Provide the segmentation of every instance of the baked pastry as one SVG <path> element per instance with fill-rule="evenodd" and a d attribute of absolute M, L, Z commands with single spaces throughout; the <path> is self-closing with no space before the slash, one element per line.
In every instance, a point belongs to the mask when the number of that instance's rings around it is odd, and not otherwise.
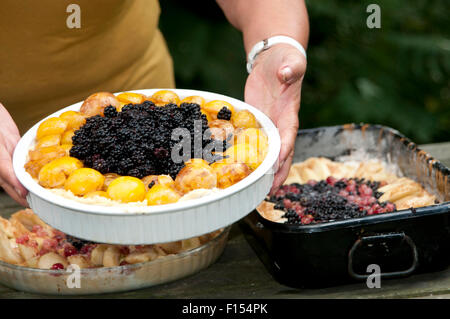
<path fill-rule="evenodd" d="M 197 237 L 169 243 L 149 245 L 113 245 L 89 242 L 77 239 L 52 228 L 41 220 L 29 209 L 14 213 L 9 220 L 0 217 L 0 260 L 9 263 L 21 266 L 44 269 L 63 269 L 71 264 L 75 264 L 82 268 L 110 267 L 151 261 L 160 258 L 196 248 L 208 242 L 220 234 L 222 230 Z"/>
<path fill-rule="evenodd" d="M 181 100 L 175 92 L 168 90 L 161 90 L 150 96 L 129 92 L 116 95 L 106 92 L 94 93 L 85 100 L 79 111 L 66 111 L 59 116 L 50 118 L 42 122 L 37 130 L 35 145 L 29 152 L 29 159 L 25 166 L 26 171 L 42 186 L 61 196 L 85 203 L 110 206 L 123 204 L 144 205 L 159 205 L 177 202 L 191 191 L 202 189 L 216 191 L 231 186 L 246 177 L 261 164 L 267 153 L 268 139 L 254 115 L 246 110 L 237 111 L 229 102 L 216 100 L 207 102 L 201 96 L 190 96 Z M 192 160 L 178 160 L 173 157 L 180 155 L 178 140 L 174 139 L 174 132 L 181 132 L 180 139 L 185 137 L 194 144 L 185 155 Z M 195 135 L 200 133 L 201 155 L 196 150 Z"/>
<path fill-rule="evenodd" d="M 282 187 L 258 206 L 257 211 L 265 218 L 275 222 L 299 224 L 308 224 L 342 219 L 355 218 L 436 204 L 436 198 L 425 190 L 420 184 L 406 177 L 400 177 L 389 171 L 383 163 L 377 160 L 337 162 L 321 157 L 312 157 L 300 163 L 293 164 L 290 169 L 288 177 Z"/>

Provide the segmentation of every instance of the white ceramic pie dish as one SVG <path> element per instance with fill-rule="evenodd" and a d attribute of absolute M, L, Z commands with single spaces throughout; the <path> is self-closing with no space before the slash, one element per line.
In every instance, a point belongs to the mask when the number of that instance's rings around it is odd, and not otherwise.
<path fill-rule="evenodd" d="M 134 245 L 170 242 L 201 235 L 227 226 L 247 215 L 263 200 L 269 191 L 273 181 L 273 174 L 279 153 L 281 144 L 278 130 L 267 116 L 257 109 L 239 100 L 222 95 L 208 92 L 194 90 L 172 89 L 182 98 L 193 95 L 201 95 L 206 101 L 217 100 L 223 100 L 229 102 L 238 110 L 246 109 L 255 115 L 268 137 L 269 143 L 269 149 L 266 157 L 260 166 L 243 180 L 231 186 L 216 193 L 200 198 L 172 204 L 153 206 L 121 206 L 113 207 L 85 204 L 56 195 L 51 191 L 39 185 L 24 169 L 27 159 L 28 150 L 33 147 L 37 129 L 40 124 L 44 119 L 27 131 L 17 145 L 13 157 L 13 165 L 16 176 L 29 192 L 27 199 L 30 206 L 37 215 L 44 221 L 53 227 L 73 236 L 97 242 Z M 62 113 L 69 110 L 79 111 L 83 102 L 79 102 L 54 113 L 47 117 L 57 117 Z M 133 90 L 132 92 L 150 95 L 161 89 L 148 89 L 146 90 Z"/>

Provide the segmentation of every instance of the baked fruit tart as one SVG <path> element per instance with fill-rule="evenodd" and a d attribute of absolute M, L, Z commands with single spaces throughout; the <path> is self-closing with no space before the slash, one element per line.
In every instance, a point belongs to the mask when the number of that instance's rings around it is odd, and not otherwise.
<path fill-rule="evenodd" d="M 418 183 L 406 177 L 400 177 L 394 173 L 392 168 L 377 160 L 339 162 L 320 157 L 312 157 L 300 163 L 293 164 L 290 169 L 288 177 L 283 186 L 259 205 L 257 211 L 265 218 L 275 222 L 302 225 L 354 218 L 393 212 L 406 209 L 427 206 L 437 203 L 436 198 L 428 192 Z"/>
<path fill-rule="evenodd" d="M 221 100 L 206 101 L 202 96 L 189 96 L 181 100 L 175 92 L 168 90 L 159 90 L 149 97 L 139 93 L 127 92 L 116 95 L 106 92 L 92 94 L 83 103 L 79 111 L 66 111 L 58 117 L 51 117 L 42 122 L 37 130 L 34 146 L 29 152 L 25 169 L 39 184 L 57 194 L 83 203 L 108 206 L 123 205 L 134 205 L 139 206 L 168 204 L 204 196 L 231 186 L 245 178 L 261 164 L 268 152 L 268 139 L 254 115 L 248 110 L 236 110 L 232 104 Z"/>
<path fill-rule="evenodd" d="M 82 268 L 114 267 L 151 261 L 167 256 L 181 253 L 202 246 L 220 234 L 223 230 L 218 230 L 209 234 L 169 243 L 148 245 L 113 245 L 90 242 L 78 239 L 65 234 L 47 225 L 29 209 L 14 213 L 9 220 L 0 217 L 0 260 L 8 263 L 26 267 L 45 269 L 64 269 L 71 264 L 75 264 Z"/>

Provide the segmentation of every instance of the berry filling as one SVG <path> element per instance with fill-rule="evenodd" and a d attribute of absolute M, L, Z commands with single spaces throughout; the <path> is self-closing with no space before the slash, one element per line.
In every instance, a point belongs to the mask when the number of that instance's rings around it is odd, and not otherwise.
<path fill-rule="evenodd" d="M 379 187 L 384 186 L 384 183 L 369 181 L 362 179 L 337 179 L 331 176 L 325 180 L 318 182 L 312 180 L 304 184 L 297 184 L 283 185 L 275 194 L 270 197 L 269 201 L 275 203 L 275 209 L 284 210 L 286 215 L 282 216 L 288 220 L 284 223 L 291 224 L 308 224 L 363 217 L 370 215 L 392 212 L 396 210 L 395 204 L 388 202 L 379 202 L 378 200 L 383 194 L 377 191 Z"/>
<path fill-rule="evenodd" d="M 156 106 L 150 101 L 146 101 L 141 104 L 129 104 L 124 106 L 120 113 L 112 106 L 105 107 L 104 117 L 98 115 L 88 118 L 83 126 L 76 131 L 72 139 L 73 145 L 70 151 L 71 156 L 83 161 L 85 167 L 93 168 L 103 174 L 112 173 L 140 178 L 150 175 L 157 175 L 166 174 L 175 177 L 184 165 L 183 163 L 175 163 L 172 159 L 171 153 L 174 146 L 180 141 L 171 139 L 175 129 L 185 129 L 190 133 L 192 142 L 199 134 L 202 145 L 202 151 L 213 140 L 204 138 L 208 125 L 207 117 L 201 113 L 199 105 L 194 103 L 182 103 L 179 107 L 175 104 L 168 104 L 163 107 Z M 195 147 L 191 147 L 192 157 L 194 157 Z"/>

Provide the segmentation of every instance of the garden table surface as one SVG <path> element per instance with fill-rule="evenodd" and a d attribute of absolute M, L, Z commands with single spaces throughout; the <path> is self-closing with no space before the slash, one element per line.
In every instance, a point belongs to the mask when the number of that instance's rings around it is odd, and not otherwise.
<path fill-rule="evenodd" d="M 368 289 L 364 282 L 322 289 L 295 289 L 280 284 L 273 279 L 250 246 L 247 242 L 239 225 L 235 224 L 232 228 L 228 243 L 223 254 L 216 263 L 204 270 L 192 276 L 170 283 L 144 289 L 120 293 L 90 296 L 97 298 L 450 298 L 450 268 L 439 272 L 413 275 L 406 278 L 386 280 L 381 280 L 381 288 Z M 450 167 L 450 142 L 422 145 L 422 148 L 444 164 Z M 0 298 L 48 298 L 49 296 L 31 294 L 14 290 L 0 285 Z M 6 215 L 20 209 L 3 191 L 0 195 L 0 215 Z"/>

